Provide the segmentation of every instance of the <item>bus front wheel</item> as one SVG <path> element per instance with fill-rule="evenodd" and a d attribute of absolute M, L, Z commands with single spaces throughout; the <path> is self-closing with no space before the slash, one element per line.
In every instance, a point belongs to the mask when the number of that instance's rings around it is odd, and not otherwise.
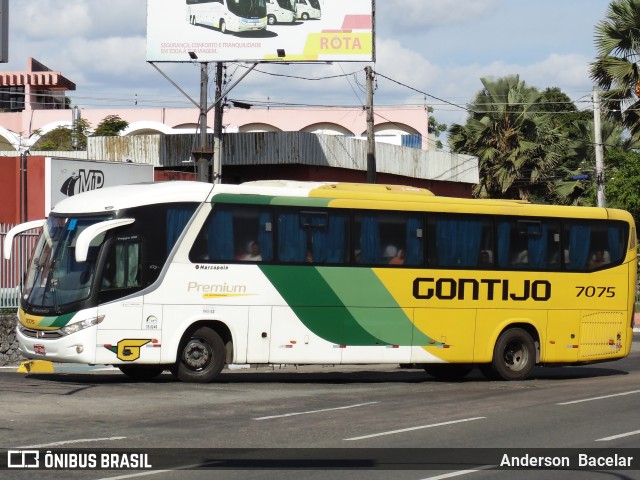
<path fill-rule="evenodd" d="M 269 15 L 267 18 L 268 24 L 271 25 L 275 25 L 276 23 L 276 17 L 273 15 Z"/>
<path fill-rule="evenodd" d="M 509 381 L 516 380 L 523 380 L 527 378 L 535 364 L 536 358 L 536 349 L 534 341 L 529 333 L 525 330 L 521 328 L 510 328 L 502 333 L 499 337 L 494 348 L 493 360 L 491 364 L 481 366 L 481 371 L 490 378 Z"/>
<path fill-rule="evenodd" d="M 220 372 L 224 366 L 225 362 L 225 346 L 220 336 L 213 330 L 207 327 L 200 327 L 190 334 L 186 336 L 180 347 L 176 363 L 172 366 L 171 371 L 177 379 L 184 382 L 205 383 L 211 382 Z"/>
<path fill-rule="evenodd" d="M 219 27 L 219 29 L 221 33 L 225 34 L 227 33 L 227 29 L 226 24 L 224 20 L 220 20 Z"/>

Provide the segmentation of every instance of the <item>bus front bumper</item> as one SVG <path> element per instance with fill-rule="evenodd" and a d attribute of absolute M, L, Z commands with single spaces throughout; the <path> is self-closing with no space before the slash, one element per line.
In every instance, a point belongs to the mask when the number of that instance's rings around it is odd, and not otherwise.
<path fill-rule="evenodd" d="M 91 364 L 95 363 L 96 335 L 97 327 L 91 327 L 66 336 L 61 336 L 55 339 L 49 338 L 36 338 L 27 335 L 19 328 L 15 329 L 20 352 L 25 358 L 30 359 L 45 360 L 53 362 L 70 363 L 78 363 Z"/>

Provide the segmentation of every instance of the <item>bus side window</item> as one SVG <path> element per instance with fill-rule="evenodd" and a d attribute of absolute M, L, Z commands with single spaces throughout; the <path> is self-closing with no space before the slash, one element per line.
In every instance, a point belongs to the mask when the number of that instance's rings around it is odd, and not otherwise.
<path fill-rule="evenodd" d="M 342 264 L 346 262 L 348 247 L 348 215 L 342 212 L 330 210 L 326 212 L 301 212 L 301 219 L 302 225 L 307 232 L 305 261 L 308 263 L 319 264 Z"/>
<path fill-rule="evenodd" d="M 393 266 L 408 265 L 418 266 L 424 262 L 424 223 L 422 215 L 418 213 L 413 214 L 402 212 L 374 211 L 367 211 L 356 214 L 354 218 L 354 230 L 353 234 L 354 248 L 353 257 L 356 263 L 361 263 L 365 265 L 389 265 Z"/>
<path fill-rule="evenodd" d="M 111 301 L 143 288 L 142 255 L 142 241 L 138 240 L 130 241 L 131 240 L 121 241 L 116 240 L 110 246 L 102 271 L 99 298 L 100 302 Z M 153 282 L 156 278 L 147 278 L 143 280 L 147 285 Z"/>
<path fill-rule="evenodd" d="M 111 248 L 103 270 L 102 283 L 102 289 L 130 288 L 139 287 L 141 283 L 140 273 L 141 269 L 141 244 L 138 242 L 119 242 L 115 241 Z"/>
<path fill-rule="evenodd" d="M 507 219 L 498 221 L 498 266 L 502 268 L 551 270 L 560 268 L 560 255 L 561 239 L 559 222 L 550 220 L 521 219 Z"/>
<path fill-rule="evenodd" d="M 493 249 L 493 224 L 491 220 L 482 216 L 446 215 L 431 215 L 428 222 L 430 235 L 430 262 L 431 266 L 445 267 L 478 268 L 485 259 L 480 252 Z"/>
<path fill-rule="evenodd" d="M 197 236 L 189 253 L 189 260 L 195 263 L 204 262 L 260 261 L 271 261 L 273 257 L 273 239 L 272 214 L 269 208 L 259 206 L 215 205 Z M 259 255 L 255 252 L 259 248 Z"/>
<path fill-rule="evenodd" d="M 622 223 L 609 221 L 584 222 L 567 222 L 564 229 L 565 243 L 568 250 L 568 259 L 565 263 L 565 269 L 572 271 L 585 271 L 604 268 L 609 265 L 619 264 L 623 260 L 626 250 L 626 238 L 628 234 L 626 227 Z"/>
<path fill-rule="evenodd" d="M 348 221 L 348 215 L 340 211 L 312 211 L 292 209 L 283 209 L 278 212 L 278 258 L 281 262 L 290 263 L 341 264 L 345 262 L 347 257 Z"/>
<path fill-rule="evenodd" d="M 354 254 L 354 258 L 358 258 L 357 262 L 365 265 L 378 264 L 382 263 L 383 244 L 381 238 L 380 220 L 376 212 L 364 212 L 355 216 L 354 221 L 354 239 L 355 243 Z"/>

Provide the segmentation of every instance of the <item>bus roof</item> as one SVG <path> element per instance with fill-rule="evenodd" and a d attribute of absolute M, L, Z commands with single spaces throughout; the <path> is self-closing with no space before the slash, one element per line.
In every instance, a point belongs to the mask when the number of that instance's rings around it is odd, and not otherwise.
<path fill-rule="evenodd" d="M 52 213 L 65 214 L 98 213 L 157 203 L 220 201 L 226 203 L 234 202 L 234 195 L 271 197 L 269 203 L 291 205 L 295 204 L 350 208 L 372 208 L 371 202 L 376 202 L 376 208 L 423 210 L 430 206 L 442 211 L 461 213 L 488 213 L 508 215 L 551 216 L 581 218 L 616 218 L 632 221 L 632 217 L 627 212 L 594 207 L 561 206 L 533 204 L 520 200 L 475 199 L 436 196 L 428 190 L 409 186 L 376 184 L 363 184 L 336 182 L 318 182 L 279 180 L 264 180 L 244 183 L 239 185 L 223 184 L 214 185 L 202 182 L 186 181 L 176 181 L 115 186 L 83 193 L 61 201 L 53 208 Z M 250 198 L 246 197 L 243 203 L 251 203 Z M 299 202 L 292 198 L 301 198 Z"/>
<path fill-rule="evenodd" d="M 298 201 L 291 201 L 290 197 L 309 198 L 307 202 L 300 200 L 300 205 L 312 206 L 314 199 L 318 201 L 317 206 L 325 205 L 330 207 L 357 208 L 373 208 L 371 202 L 376 202 L 375 208 L 390 209 L 425 210 L 430 207 L 438 210 L 459 213 L 479 213 L 508 215 L 549 216 L 576 218 L 615 218 L 633 222 L 631 215 L 621 210 L 593 207 L 534 204 L 521 200 L 493 199 L 475 199 L 437 196 L 428 190 L 409 186 L 376 184 L 365 184 L 334 182 L 316 182 L 273 180 L 245 182 L 240 185 L 217 185 L 212 195 L 212 202 L 233 202 L 233 198 L 224 194 L 268 196 L 272 197 L 271 204 L 292 205 Z"/>
<path fill-rule="evenodd" d="M 101 213 L 107 211 L 116 211 L 121 209 L 150 204 L 182 202 L 205 202 L 212 190 L 213 185 L 201 182 L 185 181 L 169 181 L 171 182 L 143 183 L 107 187 L 86 192 L 70 197 L 61 201 L 52 209 L 52 213 L 60 214 L 93 213 Z"/>

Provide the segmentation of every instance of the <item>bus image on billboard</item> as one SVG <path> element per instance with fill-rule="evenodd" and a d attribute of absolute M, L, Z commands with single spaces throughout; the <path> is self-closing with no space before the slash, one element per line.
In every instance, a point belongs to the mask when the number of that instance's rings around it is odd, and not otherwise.
<path fill-rule="evenodd" d="M 232 32 L 237 33 L 264 30 L 267 24 L 267 9 L 266 0 L 186 0 L 187 11 L 187 21 L 193 25 L 207 25 L 218 29 L 223 33 Z"/>

